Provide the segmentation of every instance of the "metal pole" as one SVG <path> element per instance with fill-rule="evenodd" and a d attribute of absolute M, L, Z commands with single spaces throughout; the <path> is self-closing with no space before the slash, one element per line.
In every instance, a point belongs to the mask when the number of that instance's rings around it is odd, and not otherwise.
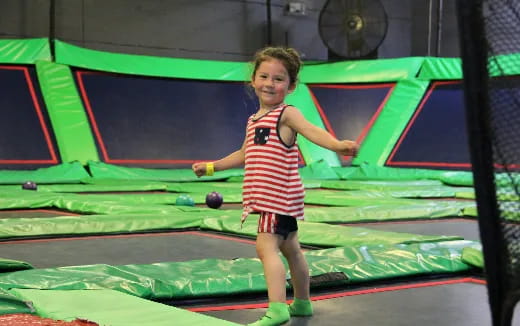
<path fill-rule="evenodd" d="M 442 31 L 443 13 L 443 0 L 439 0 L 438 4 L 437 17 L 437 33 L 436 52 L 436 56 L 440 58 L 441 52 Z"/>
<path fill-rule="evenodd" d="M 55 36 L 55 0 L 50 0 L 49 5 L 49 35 L 50 51 L 51 57 L 54 61 L 55 57 L 55 46 L 54 42 Z"/>
<path fill-rule="evenodd" d="M 433 4 L 433 0 L 429 0 L 428 19 L 428 27 L 427 46 L 427 56 L 431 56 L 431 52 L 432 32 L 432 18 Z"/>
<path fill-rule="evenodd" d="M 271 0 L 266 0 L 267 18 L 266 26 L 267 32 L 267 44 L 265 45 L 272 45 L 272 34 L 271 27 L 272 29 L 271 12 Z"/>

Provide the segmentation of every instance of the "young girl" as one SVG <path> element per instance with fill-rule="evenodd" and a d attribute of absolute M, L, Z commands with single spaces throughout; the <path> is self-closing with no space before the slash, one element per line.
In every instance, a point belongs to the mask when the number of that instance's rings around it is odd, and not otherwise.
<path fill-rule="evenodd" d="M 243 202 L 244 210 L 242 222 L 251 214 L 259 214 L 258 231 L 256 242 L 257 253 L 262 263 L 268 290 L 269 307 L 265 315 L 259 320 L 251 325 L 263 326 L 280 325 L 288 321 L 291 316 L 311 316 L 313 311 L 309 296 L 309 268 L 299 245 L 296 219 L 303 219 L 303 210 L 304 190 L 298 171 L 298 150 L 295 137 L 299 133 L 316 144 L 344 155 L 356 155 L 359 146 L 354 142 L 347 140 L 337 140 L 326 131 L 308 122 L 297 108 L 284 103 L 285 97 L 295 89 L 301 63 L 299 55 L 293 48 L 267 47 L 255 53 L 251 84 L 259 101 L 259 110 L 248 119 L 245 141 L 240 149 L 217 161 L 209 163 L 197 162 L 191 167 L 197 176 L 212 175 L 214 171 L 218 171 L 245 165 L 243 192 Z M 294 301 L 289 307 L 286 303 L 286 289 L 285 268 L 279 254 L 280 250 L 288 262 L 294 293 Z"/>

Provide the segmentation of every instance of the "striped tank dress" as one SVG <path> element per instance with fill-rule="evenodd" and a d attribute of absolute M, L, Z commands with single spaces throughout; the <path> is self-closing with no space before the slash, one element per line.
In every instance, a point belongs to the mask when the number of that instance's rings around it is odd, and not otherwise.
<path fill-rule="evenodd" d="M 292 144 L 286 144 L 280 139 L 279 128 L 280 119 L 287 105 L 283 104 L 264 115 L 256 119 L 252 115 L 248 120 L 246 131 L 245 162 L 245 171 L 243 185 L 243 200 L 244 212 L 241 217 L 243 223 L 249 214 L 255 212 L 270 212 L 283 215 L 288 215 L 298 219 L 303 219 L 304 211 L 304 190 L 298 170 L 298 149 L 296 141 Z"/>

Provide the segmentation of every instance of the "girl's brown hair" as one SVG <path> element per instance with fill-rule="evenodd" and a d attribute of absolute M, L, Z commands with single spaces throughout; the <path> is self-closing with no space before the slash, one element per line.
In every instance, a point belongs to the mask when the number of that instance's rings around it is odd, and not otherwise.
<path fill-rule="evenodd" d="M 268 60 L 273 58 L 281 61 L 284 66 L 287 70 L 289 75 L 290 81 L 291 86 L 297 82 L 298 78 L 298 74 L 302 64 L 299 53 L 295 49 L 291 48 L 281 47 L 267 47 L 257 51 L 254 56 L 253 62 L 254 68 L 253 67 L 252 79 L 255 75 L 257 70 L 261 63 Z"/>

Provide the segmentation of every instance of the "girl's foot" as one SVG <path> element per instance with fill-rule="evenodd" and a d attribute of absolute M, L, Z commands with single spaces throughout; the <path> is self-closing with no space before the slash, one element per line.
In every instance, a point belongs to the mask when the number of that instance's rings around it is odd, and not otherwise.
<path fill-rule="evenodd" d="M 290 320 L 290 316 L 288 306 L 285 302 L 270 302 L 269 307 L 265 315 L 259 320 L 247 326 L 276 326 L 284 324 Z"/>
<path fill-rule="evenodd" d="M 293 302 L 289 307 L 289 311 L 291 316 L 312 316 L 313 314 L 313 309 L 312 304 L 310 300 L 304 300 L 296 298 L 295 298 Z"/>

